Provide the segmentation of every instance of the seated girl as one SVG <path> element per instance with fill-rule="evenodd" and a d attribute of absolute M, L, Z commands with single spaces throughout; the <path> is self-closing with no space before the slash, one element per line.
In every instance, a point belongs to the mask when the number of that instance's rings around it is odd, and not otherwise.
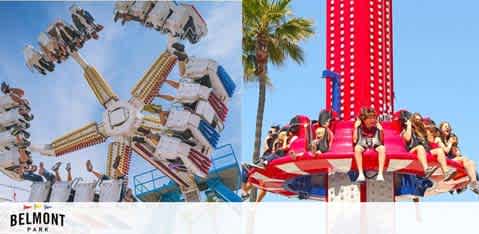
<path fill-rule="evenodd" d="M 281 157 L 285 156 L 289 148 L 288 141 L 288 134 L 286 130 L 282 129 L 278 135 L 277 139 L 273 143 L 272 153 L 263 157 L 263 161 L 264 165 L 266 165 L 273 160 Z M 252 188 L 252 185 L 250 183 L 246 183 L 247 181 L 247 171 L 249 171 L 248 165 L 244 165 L 243 170 L 242 176 L 244 184 L 242 187 L 242 199 L 244 200 L 249 197 L 249 192 Z M 258 189 L 258 194 L 255 202 L 261 202 L 265 196 L 267 192 L 261 189 Z M 294 140 L 292 135 L 290 133 L 290 139 Z"/>
<path fill-rule="evenodd" d="M 334 136 L 333 132 L 329 129 L 331 118 L 331 113 L 328 111 L 324 110 L 320 112 L 318 123 L 319 121 L 319 126 L 315 131 L 315 138 L 312 143 L 312 151 L 314 156 L 318 155 L 319 154 L 327 152 L 331 148 L 334 137 Z"/>
<path fill-rule="evenodd" d="M 422 116 L 418 113 L 414 113 L 409 120 L 406 121 L 406 125 L 405 129 L 401 133 L 402 137 L 406 143 L 407 150 L 411 153 L 417 154 L 418 159 L 422 166 L 425 174 L 425 178 L 429 178 L 437 169 L 437 167 L 429 167 L 427 160 L 427 154 L 430 150 L 429 144 L 427 140 L 427 131 L 424 125 Z M 447 168 L 444 151 L 435 149 L 430 153 L 436 156 L 439 163 L 443 171 L 444 179 L 452 177 L 454 172 L 451 170 L 447 170 Z"/>
<path fill-rule="evenodd" d="M 316 156 L 326 152 L 328 152 L 331 147 L 333 140 L 334 137 L 332 131 L 324 127 L 318 127 L 315 132 L 315 138 L 312 143 L 312 148 L 313 156 Z"/>
<path fill-rule="evenodd" d="M 264 141 L 264 146 L 263 153 L 261 157 L 261 159 L 265 159 L 263 158 L 265 157 L 272 154 L 274 152 L 273 149 L 273 145 L 276 140 L 278 137 L 278 133 L 280 129 L 280 127 L 276 125 L 272 125 L 274 126 L 271 126 L 267 136 Z M 259 164 L 261 162 L 254 162 L 255 164 Z"/>
<path fill-rule="evenodd" d="M 452 133 L 452 129 L 449 123 L 445 122 L 442 122 L 439 127 L 440 135 L 436 139 L 440 145 L 446 153 L 448 158 L 457 161 L 462 162 L 463 165 L 470 180 L 470 188 L 474 193 L 479 194 L 479 184 L 477 181 L 477 176 L 475 162 L 464 156 L 463 156 L 458 146 L 459 142 L 458 141 L 458 137 Z"/>
<path fill-rule="evenodd" d="M 358 170 L 359 175 L 356 181 L 360 182 L 365 180 L 362 162 L 363 152 L 369 149 L 374 149 L 378 154 L 378 174 L 376 180 L 380 181 L 384 181 L 383 173 L 385 160 L 386 156 L 386 149 L 384 145 L 383 138 L 383 129 L 381 125 L 377 120 L 377 114 L 373 108 L 362 108 L 361 113 L 359 117 L 356 121 L 354 125 L 353 136 L 354 152 L 354 156 Z"/>
<path fill-rule="evenodd" d="M 426 129 L 427 137 L 429 152 L 433 155 L 437 156 L 437 159 L 440 165 L 442 171 L 444 175 L 447 175 L 444 180 L 447 181 L 451 179 L 455 174 L 454 170 L 452 169 L 449 170 L 447 166 L 446 155 L 443 149 L 439 144 L 439 139 L 437 138 L 440 134 L 438 129 L 433 125 L 427 125 Z"/>
<path fill-rule="evenodd" d="M 294 142 L 298 139 L 297 133 L 298 131 L 298 126 L 296 125 L 292 126 L 290 126 L 287 131 L 286 144 L 281 148 L 281 152 L 285 152 L 283 153 L 283 157 L 287 153 L 289 152 L 290 156 L 294 159 L 296 158 L 296 154 L 294 151 L 290 151 L 289 150 Z"/>
<path fill-rule="evenodd" d="M 279 133 L 277 138 L 273 143 L 272 153 L 263 157 L 265 165 L 277 158 L 285 156 L 287 152 L 288 148 L 288 135 L 287 131 L 284 131 L 284 130 Z"/>
<path fill-rule="evenodd" d="M 242 200 L 245 200 L 249 198 L 249 191 L 253 188 L 252 184 L 248 182 L 248 175 L 251 167 L 257 167 L 264 168 L 265 163 L 265 158 L 271 157 L 273 153 L 273 145 L 278 137 L 278 133 L 280 129 L 279 125 L 272 125 L 269 130 L 267 136 L 264 141 L 264 148 L 263 153 L 259 161 L 254 161 L 253 164 L 243 163 L 241 166 L 241 189 L 242 193 L 241 194 Z"/>

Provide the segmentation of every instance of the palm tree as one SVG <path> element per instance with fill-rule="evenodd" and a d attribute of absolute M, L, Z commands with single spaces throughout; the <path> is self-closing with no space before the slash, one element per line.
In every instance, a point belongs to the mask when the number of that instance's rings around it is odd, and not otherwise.
<path fill-rule="evenodd" d="M 243 0 L 243 40 L 242 38 L 243 50 L 242 59 L 244 71 L 244 80 L 248 82 L 256 81 L 259 82 L 259 89 L 255 136 L 253 157 L 253 161 L 259 161 L 264 110 L 265 106 L 266 92 L 267 85 L 272 83 L 267 74 L 269 64 L 276 66 L 282 66 L 289 57 L 298 64 L 304 63 L 304 53 L 302 49 L 299 45 L 300 42 L 310 37 L 314 34 L 313 25 L 313 21 L 299 17 L 295 17 L 292 13 L 290 7 L 291 0 Z M 252 199 L 256 196 L 253 194 Z"/>

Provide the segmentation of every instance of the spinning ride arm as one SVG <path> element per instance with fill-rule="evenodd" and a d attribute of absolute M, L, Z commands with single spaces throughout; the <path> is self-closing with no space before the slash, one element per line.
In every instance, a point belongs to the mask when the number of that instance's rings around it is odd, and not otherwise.
<path fill-rule="evenodd" d="M 103 134 L 101 129 L 103 125 L 95 123 L 91 123 L 79 129 L 73 131 L 63 136 L 56 139 L 51 143 L 47 145 L 41 146 L 32 146 L 29 148 L 33 151 L 36 151 L 44 155 L 49 156 L 59 156 L 76 151 L 98 144 L 103 143 L 107 138 L 107 136 Z"/>
<path fill-rule="evenodd" d="M 142 109 L 144 105 L 151 103 L 153 99 L 158 93 L 161 86 L 166 79 L 176 63 L 177 58 L 169 52 L 165 51 L 160 56 L 133 88 L 131 91 L 132 97 L 129 102 L 138 108 Z"/>
<path fill-rule="evenodd" d="M 116 178 L 123 175 L 128 175 L 132 152 L 131 143 L 130 139 L 123 137 L 115 137 L 112 142 L 108 146 L 108 153 L 106 169 L 106 175 Z M 119 160 L 116 171 L 114 167 L 115 161 L 119 156 Z"/>
<path fill-rule="evenodd" d="M 115 102 L 119 100 L 119 97 L 115 94 L 110 86 L 98 72 L 93 66 L 91 66 L 84 60 L 81 57 L 78 53 L 73 53 L 72 56 L 82 67 L 84 71 L 84 77 L 93 92 L 98 100 L 100 104 L 106 108 L 107 104 L 112 101 Z"/>

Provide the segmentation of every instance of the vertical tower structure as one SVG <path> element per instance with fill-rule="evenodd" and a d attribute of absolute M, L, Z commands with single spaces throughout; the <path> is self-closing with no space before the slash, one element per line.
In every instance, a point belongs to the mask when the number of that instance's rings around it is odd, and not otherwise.
<path fill-rule="evenodd" d="M 340 75 L 341 119 L 347 120 L 355 118 L 359 112 L 360 108 L 365 106 L 372 107 L 380 114 L 392 114 L 394 109 L 393 72 L 392 9 L 392 0 L 327 0 L 326 42 L 327 62 L 326 68 Z M 332 81 L 327 80 L 326 91 L 326 107 L 332 108 Z"/>

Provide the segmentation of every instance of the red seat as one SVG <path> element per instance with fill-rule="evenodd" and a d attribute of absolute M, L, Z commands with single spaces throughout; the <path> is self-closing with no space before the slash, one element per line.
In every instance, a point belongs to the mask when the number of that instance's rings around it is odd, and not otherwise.
<path fill-rule="evenodd" d="M 289 154 L 283 157 L 276 159 L 269 163 L 266 168 L 253 168 L 250 174 L 258 173 L 266 177 L 257 177 L 248 179 L 250 182 L 269 191 L 285 195 L 291 193 L 284 189 L 284 182 L 299 175 L 323 173 L 328 172 L 335 169 L 336 165 L 342 166 L 347 165 L 346 170 L 357 170 L 354 159 L 353 145 L 352 141 L 353 125 L 353 121 L 335 121 L 334 141 L 330 151 L 313 157 L 311 152 L 307 151 L 307 138 L 301 137 L 294 141 L 289 152 L 294 151 L 298 157 L 293 157 Z M 408 173 L 422 176 L 424 172 L 422 167 L 417 159 L 417 155 L 409 153 L 406 148 L 403 140 L 400 135 L 399 121 L 394 120 L 381 123 L 384 129 L 384 138 L 387 155 L 385 169 L 397 173 Z M 363 166 L 365 170 L 378 170 L 378 162 L 377 153 L 373 150 L 367 150 L 363 155 Z M 457 174 L 454 179 L 458 179 L 467 177 L 462 164 L 452 160 L 448 160 L 448 165 L 457 169 Z M 429 166 L 439 166 L 436 157 L 429 154 L 427 158 Z M 442 180 L 442 176 L 430 178 L 437 182 Z M 311 129 L 316 130 L 319 124 L 314 124 Z M 352 159 L 348 164 L 348 159 Z"/>

